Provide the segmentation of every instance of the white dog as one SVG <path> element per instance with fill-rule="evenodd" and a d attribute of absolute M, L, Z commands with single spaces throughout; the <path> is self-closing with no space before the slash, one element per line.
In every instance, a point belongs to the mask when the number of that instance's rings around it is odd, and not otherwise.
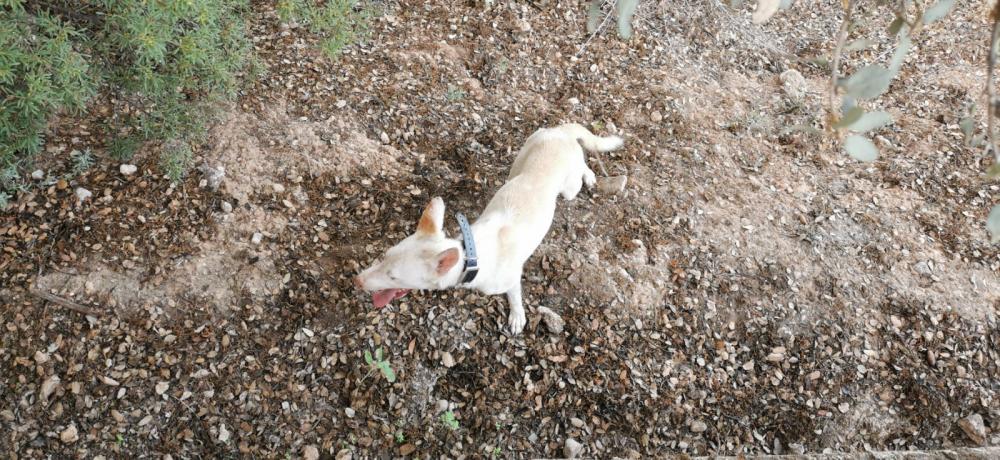
<path fill-rule="evenodd" d="M 624 141 L 618 136 L 598 137 L 579 124 L 565 124 L 555 128 L 541 129 L 529 137 L 513 163 L 507 183 L 500 188 L 477 221 L 470 227 L 462 214 L 456 214 L 462 232 L 461 239 L 449 238 L 442 231 L 446 205 L 440 197 L 433 198 L 422 214 L 416 232 L 388 250 L 382 259 L 356 276 L 353 283 L 359 288 L 373 293 L 373 304 L 378 309 L 416 289 L 438 290 L 456 287 L 472 288 L 488 295 L 506 293 L 510 308 L 508 323 L 511 333 L 519 334 L 527 322 L 522 302 L 521 279 L 523 265 L 536 249 L 551 226 L 558 194 L 568 201 L 574 199 L 584 183 L 591 188 L 595 183 L 595 174 L 586 164 L 584 150 L 604 152 L 620 148 Z"/>

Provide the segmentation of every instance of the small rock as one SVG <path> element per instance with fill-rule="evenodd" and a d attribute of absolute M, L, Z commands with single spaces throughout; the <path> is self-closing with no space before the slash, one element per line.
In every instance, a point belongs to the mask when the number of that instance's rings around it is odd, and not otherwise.
<path fill-rule="evenodd" d="M 260 232 L 256 232 L 252 235 L 251 242 L 256 245 L 257 245 L 261 244 L 263 237 L 263 236 Z"/>
<path fill-rule="evenodd" d="M 575 97 L 572 97 L 568 99 L 568 103 L 573 106 L 581 104 L 579 99 Z"/>
<path fill-rule="evenodd" d="M 838 410 L 842 413 L 847 413 L 850 407 L 849 403 L 843 402 L 845 403 L 840 403 L 838 406 Z"/>
<path fill-rule="evenodd" d="M 344 409 L 345 414 L 348 418 L 352 418 L 354 417 L 356 413 L 354 409 L 350 407 L 348 407 Z"/>
<path fill-rule="evenodd" d="M 542 321 L 544 322 L 548 330 L 553 333 L 558 334 L 564 331 L 565 321 L 556 313 L 547 307 L 542 306 L 538 307 L 538 311 L 541 316 Z"/>
<path fill-rule="evenodd" d="M 627 182 L 627 175 L 603 177 L 597 179 L 596 189 L 603 194 L 616 194 L 621 193 L 625 189 Z"/>
<path fill-rule="evenodd" d="M 913 268 L 915 272 L 921 275 L 930 276 L 932 275 L 932 270 L 928 261 L 921 261 L 916 263 Z"/>
<path fill-rule="evenodd" d="M 82 187 L 78 187 L 75 191 L 75 195 L 79 201 L 77 202 L 82 202 L 92 197 L 92 192 Z"/>
<path fill-rule="evenodd" d="M 58 388 L 60 384 L 61 380 L 58 376 L 54 375 L 48 378 L 41 384 L 39 392 L 40 394 L 40 401 L 43 405 L 48 403 L 51 396 Z"/>
<path fill-rule="evenodd" d="M 449 402 L 446 400 L 442 399 L 437 401 L 436 406 L 436 411 L 439 412 L 443 412 L 449 409 Z"/>
<path fill-rule="evenodd" d="M 779 78 L 783 85 L 783 89 L 786 95 L 792 99 L 796 100 L 800 100 L 805 96 L 806 90 L 806 81 L 800 72 L 794 69 L 790 69 L 781 74 Z"/>
<path fill-rule="evenodd" d="M 380 133 L 379 137 L 380 141 L 384 144 L 388 144 L 390 141 L 390 139 L 387 133 L 383 131 L 383 132 Z"/>
<path fill-rule="evenodd" d="M 309 445 L 304 447 L 302 451 L 302 455 L 304 460 L 318 460 L 320 457 L 319 451 L 317 447 L 313 445 Z"/>
<path fill-rule="evenodd" d="M 979 445 L 984 445 L 987 438 L 987 434 L 983 419 L 980 414 L 976 413 L 968 416 L 960 420 L 958 423 L 961 428 L 969 438 L 970 440 Z"/>
<path fill-rule="evenodd" d="M 272 186 L 272 190 L 276 193 L 280 194 L 285 192 L 285 187 L 281 184 L 277 183 L 273 183 Z"/>
<path fill-rule="evenodd" d="M 119 170 L 122 175 L 129 176 L 137 172 L 137 166 L 129 164 L 123 164 L 119 166 Z"/>
<path fill-rule="evenodd" d="M 43 364 L 49 361 L 50 359 L 49 355 L 46 353 L 39 350 L 40 351 L 36 351 L 34 355 L 34 359 L 37 364 Z"/>
<path fill-rule="evenodd" d="M 399 451 L 400 455 L 404 456 L 408 456 L 417 450 L 415 445 L 411 443 L 408 443 L 403 445 L 399 448 Z"/>
<path fill-rule="evenodd" d="M 563 453 L 565 458 L 570 458 L 570 459 L 578 457 L 582 450 L 584 446 L 572 438 L 567 438 L 564 445 Z"/>
<path fill-rule="evenodd" d="M 653 111 L 650 115 L 650 118 L 652 122 L 656 123 L 660 123 L 663 119 L 663 117 L 661 113 L 657 111 Z"/>
<path fill-rule="evenodd" d="M 155 391 L 157 395 L 161 395 L 165 393 L 169 388 L 169 386 L 170 386 L 168 382 L 158 382 L 155 387 Z"/>
<path fill-rule="evenodd" d="M 199 169 L 205 176 L 208 187 L 216 191 L 222 183 L 226 173 L 224 166 L 213 167 L 206 165 L 202 165 Z"/>
<path fill-rule="evenodd" d="M 221 204 L 221 208 L 223 212 L 224 213 L 228 214 L 232 212 L 233 208 L 232 204 L 227 201 L 222 201 Z"/>
<path fill-rule="evenodd" d="M 345 100 L 338 100 L 335 105 L 338 109 L 343 108 L 347 106 L 347 101 Z"/>
<path fill-rule="evenodd" d="M 697 433 L 702 433 L 707 431 L 708 427 L 706 423 L 702 421 L 696 421 L 692 423 L 690 428 L 692 432 Z"/>
<path fill-rule="evenodd" d="M 45 173 L 43 170 L 39 169 L 34 171 L 31 174 L 31 178 L 35 180 L 43 180 L 45 177 Z"/>
<path fill-rule="evenodd" d="M 223 443 L 227 443 L 231 436 L 231 434 L 224 424 L 220 424 L 219 429 L 218 440 Z"/>
<path fill-rule="evenodd" d="M 443 352 L 441 358 L 442 365 L 448 368 L 454 367 L 455 363 L 454 359 L 450 352 Z"/>
<path fill-rule="evenodd" d="M 69 444 L 75 442 L 79 439 L 78 431 L 75 425 L 70 425 L 60 433 L 60 440 L 64 443 Z"/>
<path fill-rule="evenodd" d="M 584 421 L 576 417 L 572 417 L 570 420 L 571 424 L 575 427 L 580 428 L 584 426 Z"/>
<path fill-rule="evenodd" d="M 346 448 L 339 451 L 338 451 L 335 457 L 335 460 L 352 460 L 353 456 L 353 454 L 351 450 Z"/>

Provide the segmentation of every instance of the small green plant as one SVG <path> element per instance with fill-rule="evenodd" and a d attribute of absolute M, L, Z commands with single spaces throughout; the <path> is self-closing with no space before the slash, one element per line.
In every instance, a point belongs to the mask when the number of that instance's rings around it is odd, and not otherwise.
<path fill-rule="evenodd" d="M 368 25 L 371 9 L 357 0 L 324 0 L 318 3 L 311 0 L 280 0 L 277 5 L 277 13 L 283 22 L 296 21 L 301 22 L 308 26 L 310 31 L 322 37 L 319 47 L 328 57 L 333 58 L 340 54 L 344 47 L 353 42 L 360 40 L 368 32 Z"/>
<path fill-rule="evenodd" d="M 394 435 L 395 442 L 399 444 L 405 443 L 406 439 L 405 434 L 401 431 L 396 431 Z"/>
<path fill-rule="evenodd" d="M 108 154 L 116 160 L 121 161 L 130 160 L 138 149 L 142 142 L 140 137 L 133 135 L 129 135 L 127 136 L 119 137 L 112 140 L 108 147 Z"/>
<path fill-rule="evenodd" d="M 377 347 L 374 358 L 370 352 L 366 350 L 364 353 L 364 357 L 365 361 L 370 368 L 370 372 L 379 371 L 385 378 L 388 382 L 393 383 L 396 379 L 395 373 L 388 360 L 383 360 L 383 348 Z"/>
<path fill-rule="evenodd" d="M 455 416 L 454 411 L 449 410 L 442 413 L 440 417 L 441 423 L 447 428 L 452 431 L 455 431 L 459 429 L 460 425 Z"/>
<path fill-rule="evenodd" d="M 446 95 L 446 99 L 450 102 L 458 101 L 465 98 L 466 94 L 462 88 L 450 85 L 449 86 Z"/>
<path fill-rule="evenodd" d="M 117 433 L 115 443 L 118 447 L 122 447 L 124 444 L 125 440 L 122 434 L 121 433 Z"/>
<path fill-rule="evenodd" d="M 85 172 L 91 168 L 95 161 L 93 154 L 88 148 L 83 151 L 75 151 L 71 152 L 72 167 L 71 176 L 77 176 Z"/>
<path fill-rule="evenodd" d="M 185 175 L 190 165 L 193 155 L 190 146 L 186 143 L 174 141 L 164 145 L 160 157 L 160 165 L 169 179 L 175 183 L 180 182 Z"/>
<path fill-rule="evenodd" d="M 501 455 L 502 451 L 501 447 L 497 446 L 495 446 L 491 451 L 491 457 L 494 458 L 499 458 Z"/>

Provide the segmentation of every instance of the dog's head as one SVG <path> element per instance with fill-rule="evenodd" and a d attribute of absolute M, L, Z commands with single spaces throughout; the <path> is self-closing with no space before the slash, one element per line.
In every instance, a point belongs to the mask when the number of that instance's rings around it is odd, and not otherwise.
<path fill-rule="evenodd" d="M 419 221 L 416 232 L 386 251 L 383 257 L 354 278 L 354 284 L 360 289 L 372 293 L 374 307 L 380 308 L 416 289 L 425 289 L 429 290 L 445 288 L 445 276 L 459 263 L 460 253 L 455 241 L 447 238 L 443 231 L 443 223 L 445 208 L 443 200 L 439 197 L 434 197 L 424 211 Z"/>

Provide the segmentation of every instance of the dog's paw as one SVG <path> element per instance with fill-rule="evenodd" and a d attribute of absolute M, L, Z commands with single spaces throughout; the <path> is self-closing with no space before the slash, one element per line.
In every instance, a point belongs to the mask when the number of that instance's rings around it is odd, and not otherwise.
<path fill-rule="evenodd" d="M 508 323 L 509 329 L 512 335 L 516 335 L 521 333 L 523 329 L 526 324 L 526 317 L 524 311 L 516 312 L 512 311 L 509 316 Z"/>
<path fill-rule="evenodd" d="M 583 183 L 589 188 L 587 189 L 593 188 L 596 184 L 596 177 L 593 171 L 588 170 L 584 172 L 583 179 Z"/>

